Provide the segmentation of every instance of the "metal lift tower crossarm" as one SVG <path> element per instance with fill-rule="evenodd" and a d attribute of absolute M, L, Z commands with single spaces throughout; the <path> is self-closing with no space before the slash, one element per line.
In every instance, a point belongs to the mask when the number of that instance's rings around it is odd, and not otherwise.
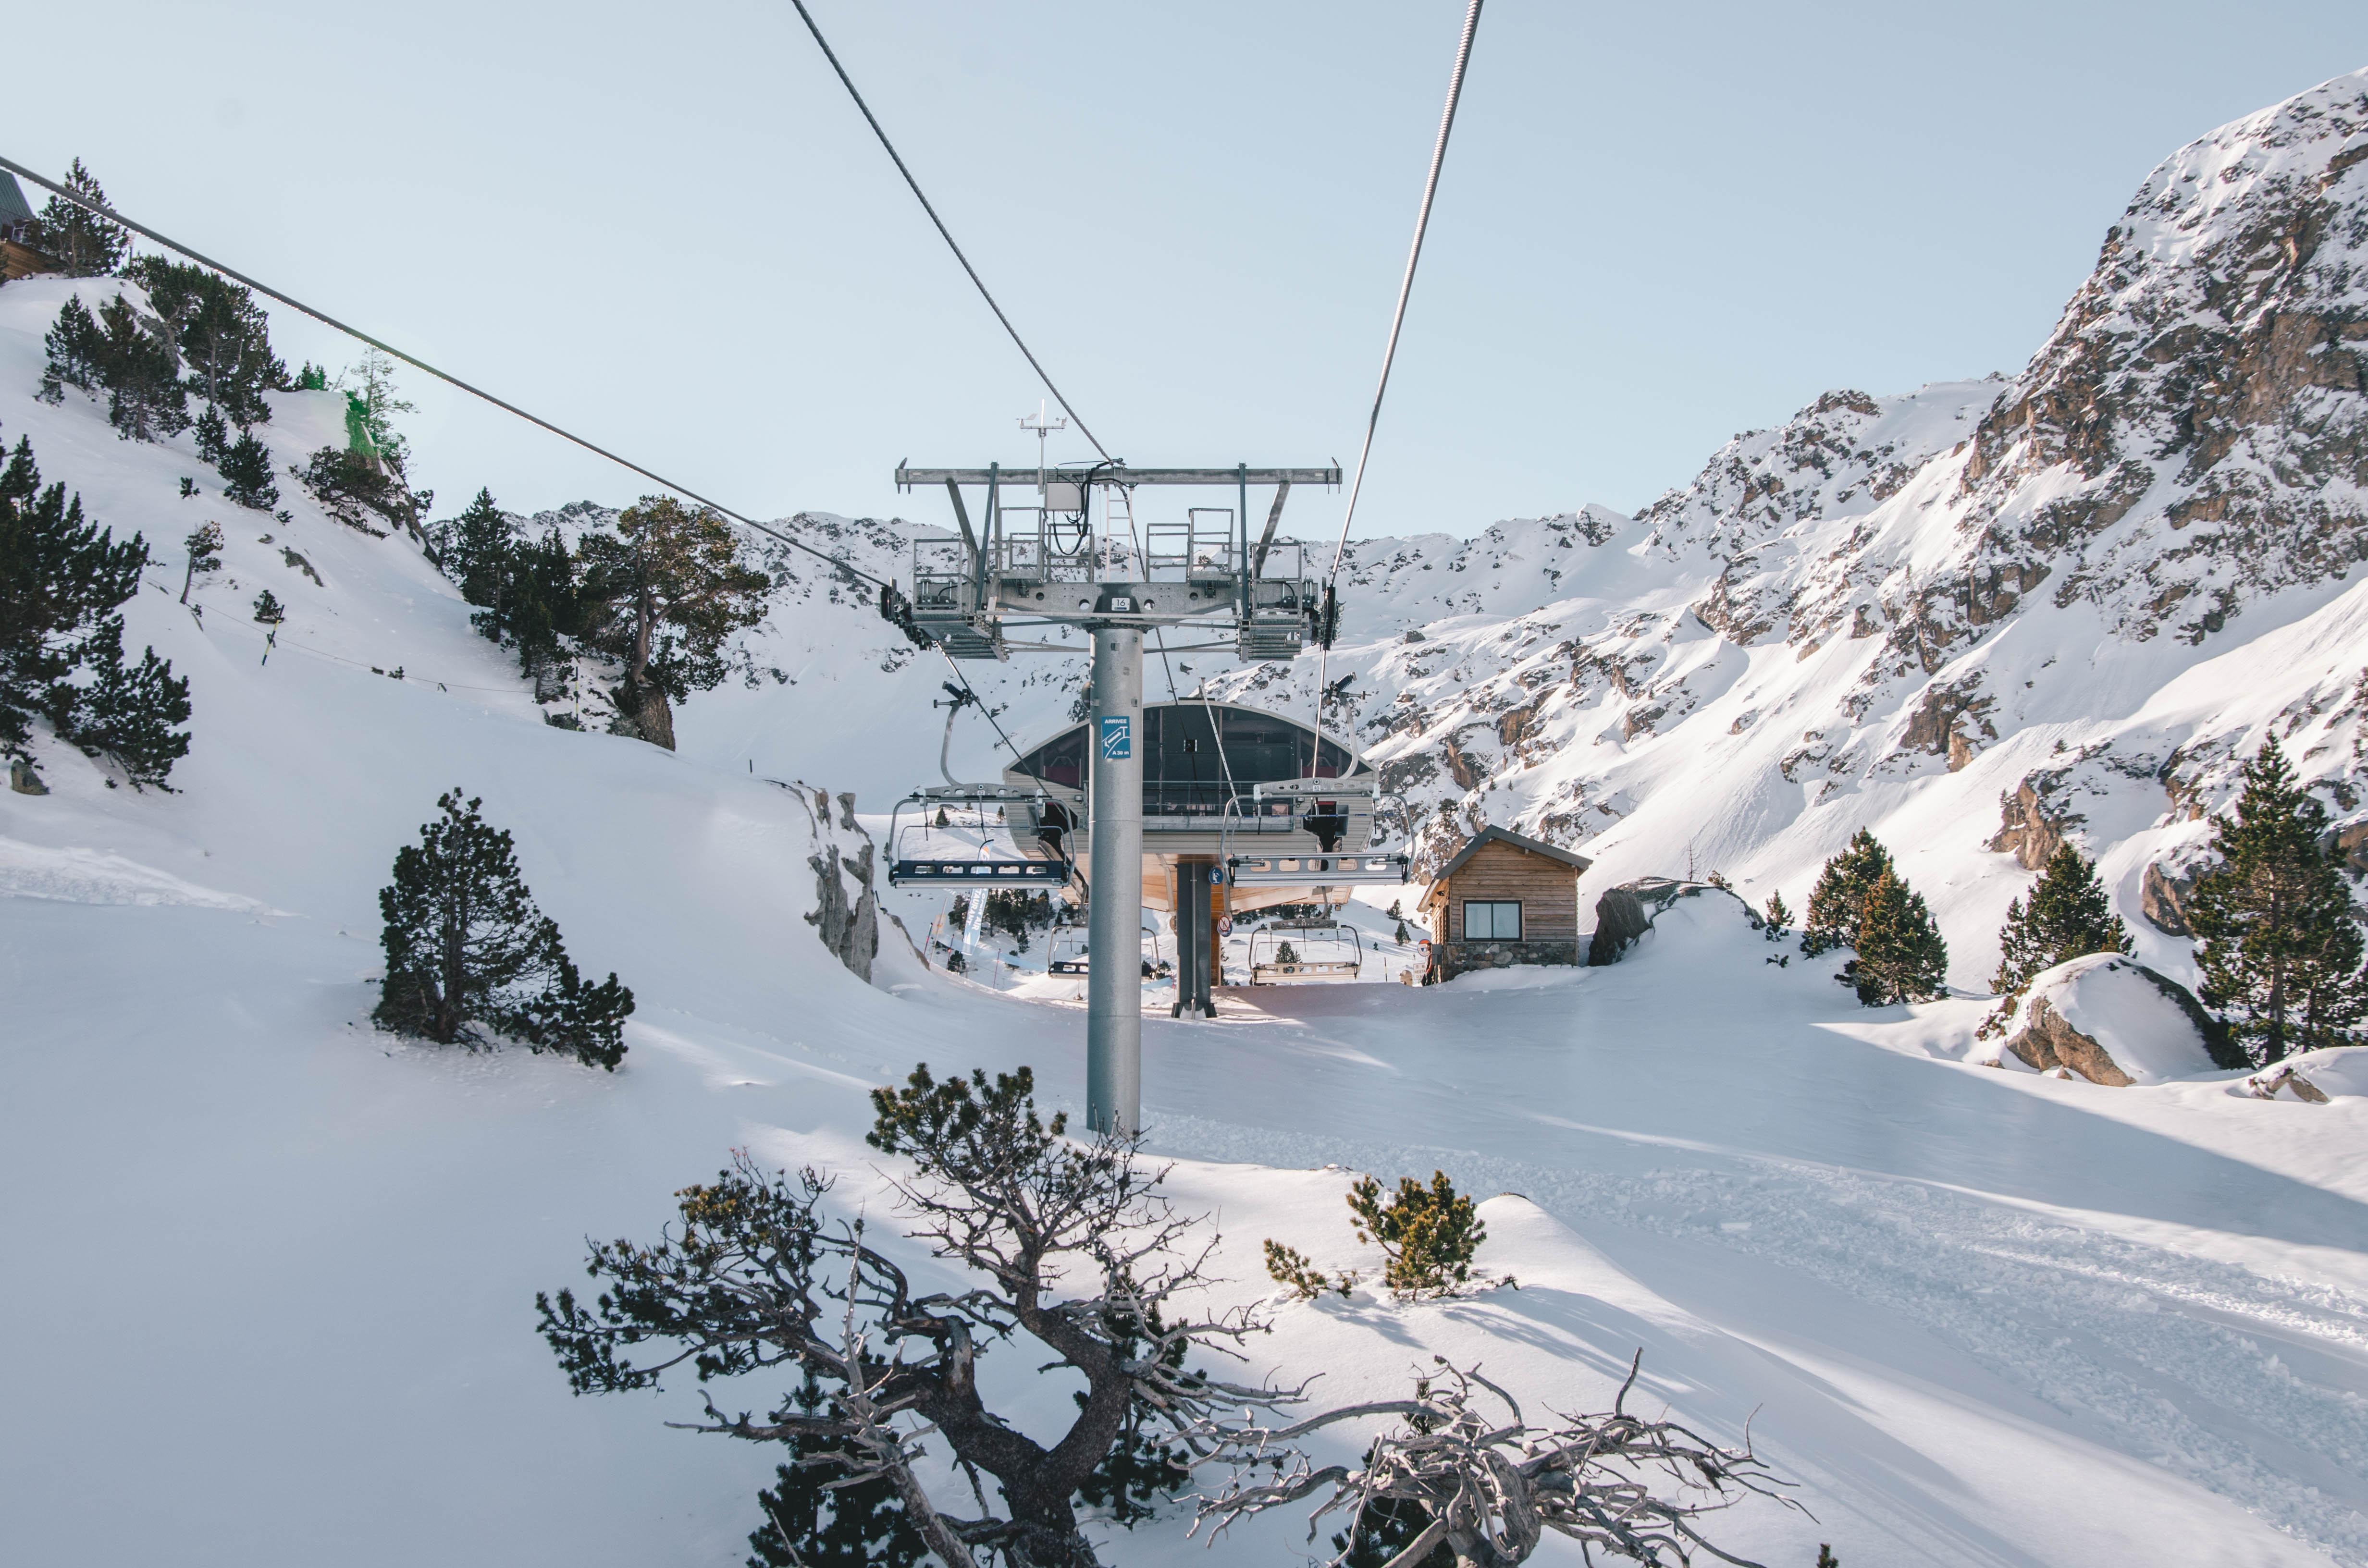
<path fill-rule="evenodd" d="M 1274 540 L 1282 501 L 1292 485 L 1338 486 L 1341 467 L 1136 468 L 1114 461 L 1047 471 L 1038 463 L 965 468 L 898 466 L 898 488 L 944 485 L 959 532 L 916 538 L 910 625 L 957 659 L 1002 659 L 1030 644 L 1008 642 L 1005 625 L 1074 625 L 1091 634 L 1088 834 L 1095 884 L 1089 904 L 1087 1121 L 1094 1130 L 1129 1136 L 1140 1129 L 1141 986 L 1138 958 L 1144 824 L 1143 666 L 1146 629 L 1231 622 L 1236 652 L 1246 659 L 1291 658 L 1325 629 L 1302 546 Z M 1219 508 L 1189 509 L 1182 524 L 1148 521 L 1136 538 L 1131 492 L 1145 486 L 1230 487 L 1236 493 L 1228 525 L 1204 526 Z M 1251 485 L 1275 489 L 1263 536 L 1252 548 L 1247 506 Z M 968 484 L 985 487 L 985 506 L 974 517 L 962 494 Z M 1032 531 L 1006 529 L 1006 512 L 1032 513 Z M 1095 488 L 1110 498 L 1098 531 L 1089 508 Z M 1018 507 L 1010 497 L 1023 488 L 1039 491 L 1041 505 Z M 1123 540 L 1110 515 L 1126 519 Z"/>

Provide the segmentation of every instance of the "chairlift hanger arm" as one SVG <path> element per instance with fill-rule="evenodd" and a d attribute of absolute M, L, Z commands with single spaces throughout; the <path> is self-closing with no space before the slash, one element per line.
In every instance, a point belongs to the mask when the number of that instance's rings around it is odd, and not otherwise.
<path fill-rule="evenodd" d="M 1318 484 L 1337 488 L 1343 480 L 1340 467 L 1253 469 L 1133 468 L 1121 464 L 1096 465 L 1093 470 L 1062 470 L 1057 476 L 1073 483 L 1110 483 L 1130 485 L 1258 485 Z M 987 484 L 993 477 L 1008 477 L 1034 472 L 1034 464 L 996 465 L 994 469 L 917 468 L 899 464 L 894 480 L 900 491 L 928 484 Z"/>

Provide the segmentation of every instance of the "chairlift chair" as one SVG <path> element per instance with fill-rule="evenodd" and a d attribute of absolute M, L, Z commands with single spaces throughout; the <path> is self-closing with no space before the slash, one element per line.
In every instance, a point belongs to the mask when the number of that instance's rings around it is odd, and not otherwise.
<path fill-rule="evenodd" d="M 1251 986 L 1294 983 L 1353 981 L 1360 977 L 1363 960 L 1362 939 L 1354 926 L 1329 920 L 1269 922 L 1252 933 L 1248 949 Z"/>
<path fill-rule="evenodd" d="M 1405 884 L 1410 878 L 1411 858 L 1403 846 L 1389 848 L 1374 842 L 1383 802 L 1396 802 L 1398 821 L 1405 821 L 1404 802 L 1397 796 L 1383 794 L 1373 778 L 1296 778 L 1258 784 L 1247 802 L 1237 798 L 1227 801 L 1223 824 L 1221 858 L 1232 886 L 1247 888 Z"/>
<path fill-rule="evenodd" d="M 896 803 L 889 830 L 888 881 L 892 886 L 946 885 L 984 888 L 1017 887 L 1056 889 L 1066 885 L 1075 872 L 1066 830 L 1048 819 L 1044 791 L 1002 785 L 955 785 L 919 789 Z"/>
<path fill-rule="evenodd" d="M 1048 951 L 1047 971 L 1050 974 L 1084 975 L 1089 972 L 1089 944 L 1087 930 L 1077 927 L 1063 927 L 1053 933 Z"/>

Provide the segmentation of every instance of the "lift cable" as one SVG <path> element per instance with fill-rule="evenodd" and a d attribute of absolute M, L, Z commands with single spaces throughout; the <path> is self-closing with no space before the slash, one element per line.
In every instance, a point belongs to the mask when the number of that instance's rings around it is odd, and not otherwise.
<path fill-rule="evenodd" d="M 860 581 L 881 588 L 888 585 L 881 579 L 836 556 L 724 506 L 381 340 L 63 186 L 10 159 L 0 157 L 0 167 L 28 180 L 71 203 L 181 255 L 251 290 L 292 309 L 498 408 L 712 510 L 732 520 L 821 560 Z"/>
<path fill-rule="evenodd" d="M 1407 259 L 1394 312 L 1375 394 L 1326 583 L 1324 611 L 1328 619 L 1336 601 L 1335 589 L 1373 442 L 1418 263 L 1484 1 L 1469 0 Z M 1315 705 L 1317 753 L 1315 766 L 1320 768 L 1324 703 L 1332 629 L 1327 625 L 1322 639 Z"/>
<path fill-rule="evenodd" d="M 959 245 L 825 38 L 803 0 L 791 1 L 827 61 L 916 199 L 986 303 L 1054 400 L 1104 460 L 1114 460 L 1058 389 Z"/>

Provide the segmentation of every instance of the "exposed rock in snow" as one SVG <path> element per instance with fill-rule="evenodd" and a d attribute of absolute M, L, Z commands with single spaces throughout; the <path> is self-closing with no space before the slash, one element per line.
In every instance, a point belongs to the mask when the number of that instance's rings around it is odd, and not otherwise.
<path fill-rule="evenodd" d="M 2300 1099 L 2311 1099 L 2305 1086 L 2324 1099 L 2356 1097 L 2368 1098 L 2368 1047 L 2340 1047 L 2297 1053 L 2242 1081 L 2242 1089 L 2270 1098 L 2283 1090 Z"/>
<path fill-rule="evenodd" d="M 803 916 L 824 944 L 853 974 L 870 983 L 879 947 L 879 912 L 874 881 L 875 846 L 853 817 L 854 793 L 839 794 L 839 816 L 834 820 L 829 792 L 800 783 L 788 788 L 803 802 L 810 800 L 814 835 L 819 849 L 807 859 L 816 877 L 816 906 Z"/>
<path fill-rule="evenodd" d="M 2164 934 L 2182 938 L 2193 935 L 2185 913 L 2185 899 L 2192 888 L 2192 878 L 2175 876 L 2166 871 L 2159 861 L 2148 861 L 2141 881 L 2141 911 L 2146 919 Z"/>
<path fill-rule="evenodd" d="M 1747 922 L 1756 928 L 1764 925 L 1759 916 L 1730 891 L 1716 884 L 1656 877 L 1642 879 L 1605 891 L 1597 903 L 1597 926 L 1590 943 L 1587 964 L 1593 968 L 1613 964 L 1654 926 L 1661 915 L 1680 900 L 1710 893 L 1721 894 L 1736 903 Z"/>
<path fill-rule="evenodd" d="M 2213 1026 L 2193 996 L 2175 982 L 2124 957 L 2096 953 L 2054 967 L 2036 977 L 2009 1024 L 2005 1050 L 2042 1073 L 2061 1068 L 2098 1084 L 2112 1086 L 2160 1082 L 2214 1070 Z"/>

